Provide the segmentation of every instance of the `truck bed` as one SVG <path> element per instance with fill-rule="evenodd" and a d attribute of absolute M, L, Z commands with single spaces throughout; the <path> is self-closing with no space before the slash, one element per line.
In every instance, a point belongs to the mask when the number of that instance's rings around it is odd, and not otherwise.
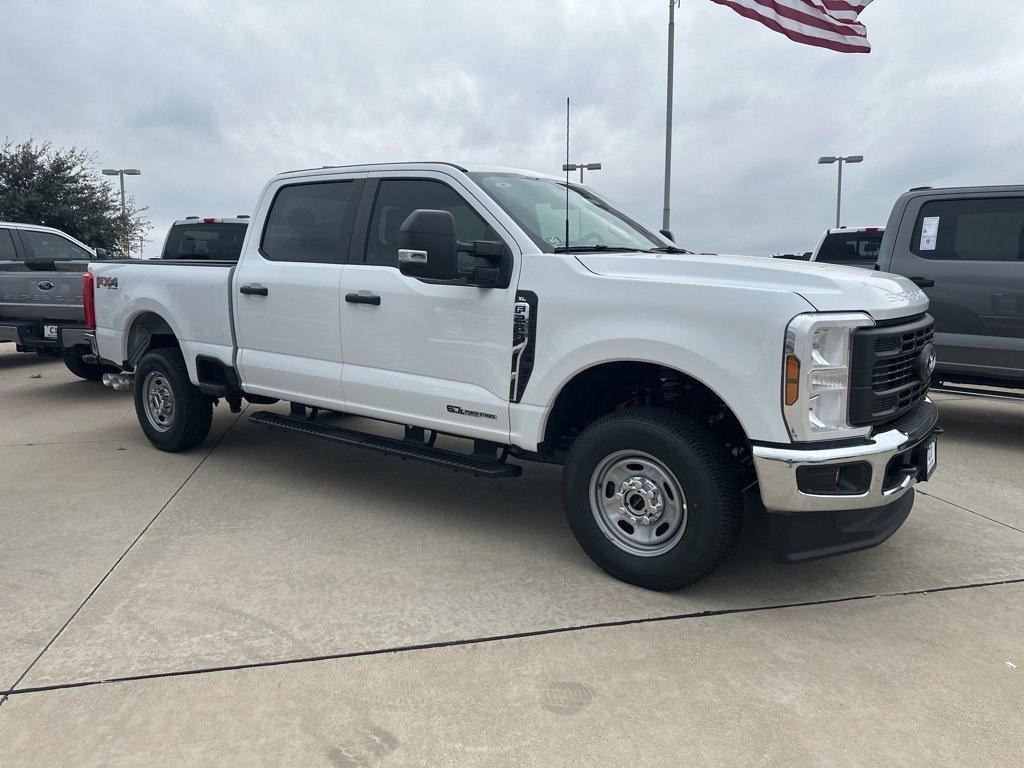
<path fill-rule="evenodd" d="M 133 325 L 140 322 L 167 324 L 181 346 L 184 357 L 190 369 L 194 368 L 197 357 L 206 356 L 230 365 L 233 357 L 233 338 L 231 322 L 231 283 L 236 261 L 174 260 L 153 260 L 114 261 L 92 262 L 90 270 L 95 277 L 96 343 L 100 358 L 120 365 L 131 358 L 128 345 Z"/>

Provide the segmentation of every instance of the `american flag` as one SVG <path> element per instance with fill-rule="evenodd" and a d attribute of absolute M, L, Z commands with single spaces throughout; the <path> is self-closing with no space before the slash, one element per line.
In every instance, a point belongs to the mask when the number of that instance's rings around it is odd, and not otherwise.
<path fill-rule="evenodd" d="M 797 42 L 847 53 L 868 53 L 871 49 L 865 26 L 858 21 L 858 16 L 872 0 L 711 0 L 717 3 L 731 8 L 744 17 L 755 20 Z"/>

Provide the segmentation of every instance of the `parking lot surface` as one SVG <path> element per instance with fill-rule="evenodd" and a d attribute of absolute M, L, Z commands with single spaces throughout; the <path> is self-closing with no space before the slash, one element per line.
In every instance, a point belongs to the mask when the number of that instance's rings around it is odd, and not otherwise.
<path fill-rule="evenodd" d="M 937 476 L 922 489 L 909 522 L 888 542 L 875 550 L 792 567 L 770 563 L 764 515 L 751 502 L 737 550 L 714 575 L 675 595 L 652 593 L 615 581 L 588 562 L 563 521 L 559 470 L 530 464 L 519 480 L 484 480 L 255 426 L 219 407 L 211 439 L 195 451 L 173 456 L 152 449 L 138 429 L 130 395 L 78 380 L 58 362 L 18 354 L 6 344 L 0 348 L 0 737 L 8 765 L 206 764 L 401 765 L 859 765 L 1014 764 L 1024 748 L 1024 509 L 1017 484 L 1024 473 L 1024 404 L 938 395 L 944 429 Z"/>

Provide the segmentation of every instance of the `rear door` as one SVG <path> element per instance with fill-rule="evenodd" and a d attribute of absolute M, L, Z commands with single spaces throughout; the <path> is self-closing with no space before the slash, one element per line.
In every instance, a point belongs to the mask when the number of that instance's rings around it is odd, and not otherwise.
<path fill-rule="evenodd" d="M 342 322 L 345 394 L 350 412 L 503 443 L 508 440 L 513 321 L 519 258 L 512 238 L 459 181 L 440 172 L 382 174 L 368 181 L 357 235 L 361 240 L 342 279 Z M 500 287 L 484 288 L 466 284 L 465 280 L 427 281 L 404 275 L 397 269 L 398 231 L 405 218 L 415 209 L 447 210 L 453 214 L 459 243 L 481 240 L 504 242 L 512 254 Z M 459 252 L 459 269 L 486 265 L 467 252 Z"/>
<path fill-rule="evenodd" d="M 970 198 L 945 196 L 912 200 L 904 216 L 900 235 L 895 245 L 891 270 L 910 278 L 928 294 L 936 324 L 936 344 L 940 368 L 981 375 L 1016 378 L 1024 378 L 1024 196 L 981 194 Z"/>
<path fill-rule="evenodd" d="M 342 405 L 342 353 L 340 323 L 340 282 L 349 249 L 353 223 L 365 174 L 329 176 L 315 181 L 281 181 L 267 193 L 263 204 L 268 206 L 266 215 L 257 218 L 259 230 L 250 233 L 233 280 L 232 295 L 238 352 L 237 365 L 246 391 L 334 409 Z"/>

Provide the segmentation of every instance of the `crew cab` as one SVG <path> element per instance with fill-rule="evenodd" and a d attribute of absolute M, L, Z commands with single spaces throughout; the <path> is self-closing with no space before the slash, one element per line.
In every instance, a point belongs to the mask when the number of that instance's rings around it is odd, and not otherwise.
<path fill-rule="evenodd" d="M 90 261 L 108 258 L 103 248 L 93 249 L 62 231 L 49 227 L 20 223 L 0 222 L 0 341 L 14 342 L 18 351 L 63 357 L 68 369 L 81 378 L 97 381 L 109 368 L 87 362 L 82 358 L 91 351 L 83 333 L 82 276 Z"/>
<path fill-rule="evenodd" d="M 691 254 L 646 228 L 593 190 L 545 173 L 435 162 L 323 168 L 279 174 L 263 189 L 237 262 L 168 260 L 91 266 L 85 281 L 96 361 L 121 367 L 120 382 L 132 385 L 139 424 L 154 447 L 182 451 L 207 439 L 214 401 L 291 404 L 290 410 L 260 410 L 249 416 L 253 422 L 488 477 L 516 477 L 528 460 L 563 464 L 563 501 L 570 528 L 591 559 L 619 579 L 652 589 L 674 590 L 706 576 L 728 555 L 740 530 L 745 489 L 755 486 L 770 515 L 774 556 L 789 563 L 878 545 L 900 527 L 912 508 L 915 486 L 934 471 L 938 416 L 926 393 L 933 356 L 927 297 L 904 278 L 880 273 L 776 260 Z M 404 440 L 317 420 L 324 409 L 406 426 Z M 471 439 L 473 452 L 452 451 L 438 435 Z"/>

